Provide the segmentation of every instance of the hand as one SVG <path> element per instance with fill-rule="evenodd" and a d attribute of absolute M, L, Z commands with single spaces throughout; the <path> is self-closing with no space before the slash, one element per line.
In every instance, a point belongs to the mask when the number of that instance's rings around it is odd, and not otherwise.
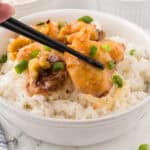
<path fill-rule="evenodd" d="M 10 5 L 5 3 L 1 3 L 0 1 L 0 23 L 4 22 L 5 21 L 11 17 L 15 12 L 15 9 Z"/>

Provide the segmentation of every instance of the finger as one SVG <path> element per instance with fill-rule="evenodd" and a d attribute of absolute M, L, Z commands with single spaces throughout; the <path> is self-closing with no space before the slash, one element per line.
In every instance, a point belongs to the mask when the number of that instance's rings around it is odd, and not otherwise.
<path fill-rule="evenodd" d="M 15 10 L 11 5 L 4 3 L 0 3 L 0 23 L 4 22 L 5 21 L 13 15 L 14 15 L 15 11 Z"/>

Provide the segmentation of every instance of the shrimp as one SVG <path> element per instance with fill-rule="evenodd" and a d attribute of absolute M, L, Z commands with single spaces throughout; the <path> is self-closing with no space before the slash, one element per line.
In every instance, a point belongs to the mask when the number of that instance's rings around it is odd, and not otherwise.
<path fill-rule="evenodd" d="M 62 57 L 63 57 L 63 54 L 59 52 L 58 52 L 55 50 L 51 48 L 49 51 L 45 50 L 45 46 L 39 43 L 35 42 L 33 43 L 32 43 L 21 48 L 18 52 L 17 56 L 17 60 L 27 60 L 31 59 L 31 53 L 34 51 L 39 51 L 39 54 L 37 56 L 41 57 L 42 59 L 44 55 L 47 57 L 52 55 L 56 55 Z M 45 62 L 44 60 L 43 62 Z M 42 60 L 41 61 L 42 63 Z"/>
<path fill-rule="evenodd" d="M 15 60 L 18 52 L 20 48 L 21 48 L 33 42 L 31 41 L 33 40 L 31 40 L 27 38 L 22 36 L 19 36 L 11 42 L 8 46 L 8 52 L 10 56 L 11 59 L 14 60 Z"/>
<path fill-rule="evenodd" d="M 111 47 L 110 55 L 115 62 L 119 62 L 119 61 L 123 60 L 124 56 L 125 45 L 121 43 L 116 42 L 111 40 L 103 40 L 102 42 L 101 40 L 101 45 L 105 45 L 103 44 L 108 45 Z"/>
<path fill-rule="evenodd" d="M 86 37 L 86 39 L 97 40 L 101 39 L 101 38 L 105 37 L 104 33 L 96 29 L 96 26 L 92 24 L 88 24 L 80 21 L 76 21 L 76 22 L 71 23 L 73 24 L 69 24 L 65 25 L 60 31 L 59 34 L 59 38 L 60 40 L 64 39 L 62 40 L 66 39 L 67 41 L 67 43 L 72 43 L 72 42 L 76 37 L 80 37 L 83 38 L 82 36 Z M 85 36 L 83 33 L 84 31 L 84 34 L 86 30 L 86 32 Z"/>
<path fill-rule="evenodd" d="M 63 64 L 63 59 L 60 57 L 55 55 L 51 56 L 44 56 L 44 55 L 39 58 L 35 58 L 29 61 L 28 76 L 27 91 L 28 89 L 29 94 L 34 95 L 32 94 L 37 94 L 41 93 L 43 94 L 47 94 L 51 91 L 55 91 L 62 88 L 64 86 L 68 76 L 67 77 L 67 72 L 65 68 L 64 68 L 61 70 L 55 72 L 52 68 L 53 64 L 57 62 L 62 62 Z M 41 62 L 40 58 L 45 58 L 41 60 L 43 61 Z"/>
<path fill-rule="evenodd" d="M 17 60 L 29 60 L 31 58 L 30 55 L 33 51 L 38 50 L 40 51 L 42 46 L 41 44 L 35 42 L 33 43 L 32 43 L 21 48 L 18 52 L 17 56 Z"/>
<path fill-rule="evenodd" d="M 75 87 L 79 90 L 84 93 L 91 94 L 99 97 L 100 96 L 104 95 L 109 91 L 112 86 L 111 79 L 112 71 L 108 69 L 101 70 L 90 65 L 67 53 L 64 54 L 67 67 L 67 69 Z M 94 44 L 96 44 L 96 42 L 91 42 L 85 41 L 75 40 L 70 47 L 71 47 L 77 50 L 86 55 L 88 55 L 89 54 L 90 46 Z M 103 53 L 102 51 L 98 50 L 98 53 L 96 59 L 97 60 L 101 61 L 102 63 L 106 64 L 107 60 L 111 60 L 111 58 L 108 53 Z M 97 45 L 98 47 L 100 46 L 98 45 Z"/>
<path fill-rule="evenodd" d="M 59 32 L 58 26 L 53 23 L 52 21 L 48 20 L 48 21 L 41 24 L 38 24 L 32 27 L 41 32 L 42 32 L 42 33 L 47 35 L 55 39 L 59 38 L 58 37 L 58 30 Z"/>
<path fill-rule="evenodd" d="M 75 49 L 83 54 L 88 56 L 90 53 L 90 49 L 93 45 L 97 47 L 97 50 L 96 55 L 94 59 L 101 62 L 101 63 L 105 64 L 105 69 L 103 70 L 101 70 L 90 65 L 82 61 L 75 57 L 70 54 L 66 53 L 64 55 L 67 67 L 67 69 L 74 85 L 78 90 L 84 93 L 91 94 L 98 97 L 105 95 L 107 93 L 108 93 L 112 86 L 112 74 L 114 70 L 110 70 L 107 66 L 108 61 L 112 61 L 117 62 L 123 59 L 123 55 L 124 47 L 120 44 L 116 42 L 110 41 L 102 41 L 96 42 L 98 41 L 85 40 L 85 41 L 78 37 L 73 40 L 72 44 L 68 45 L 72 48 Z M 106 52 L 101 48 L 102 44 L 111 44 L 112 48 L 112 53 Z M 121 56 L 117 57 L 116 53 L 117 55 L 118 52 L 120 55 Z"/>

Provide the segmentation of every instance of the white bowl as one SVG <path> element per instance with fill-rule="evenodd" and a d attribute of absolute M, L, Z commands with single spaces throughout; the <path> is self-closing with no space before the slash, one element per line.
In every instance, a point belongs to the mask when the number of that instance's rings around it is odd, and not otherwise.
<path fill-rule="evenodd" d="M 15 108 L 6 103 L 7 100 L 1 100 L 4 98 L 0 98 L 0 110 L 2 115 L 8 120 L 29 135 L 37 139 L 48 142 L 61 145 L 67 145 L 76 146 L 87 145 L 96 143 L 104 141 L 112 138 L 118 136 L 123 133 L 134 127 L 147 110 L 147 107 L 150 101 L 150 97 L 148 97 L 139 104 L 124 112 L 120 113 L 114 114 L 96 119 L 76 121 L 70 120 L 61 120 L 34 116 L 34 115 L 24 111 Z M 101 25 L 104 30 L 109 35 L 120 36 L 125 38 L 132 42 L 141 43 L 146 47 L 150 47 L 150 38 L 148 34 L 134 24 L 130 23 L 127 21 L 117 17 L 111 15 L 93 11 L 85 10 L 53 10 L 51 11 L 41 12 L 22 18 L 23 21 L 29 24 L 40 22 L 50 18 L 54 20 L 60 19 L 69 20 L 74 20 L 81 16 L 86 15 L 90 15 Z M 8 42 L 8 38 L 12 36 L 12 33 L 5 30 L 0 30 L 0 40 L 1 38 L 0 47 L 1 53 L 5 51 L 1 51 L 5 49 Z"/>

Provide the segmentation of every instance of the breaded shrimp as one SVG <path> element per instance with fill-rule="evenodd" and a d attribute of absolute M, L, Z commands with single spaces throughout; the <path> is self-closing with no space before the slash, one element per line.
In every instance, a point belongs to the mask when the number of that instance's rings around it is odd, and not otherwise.
<path fill-rule="evenodd" d="M 84 38 L 81 36 L 85 35 L 83 36 L 85 37 L 92 40 L 99 40 L 100 36 L 103 37 L 99 34 L 103 33 L 101 32 L 100 31 L 96 29 L 96 25 L 90 24 L 85 23 L 80 21 L 75 21 L 77 22 L 74 22 L 70 24 L 64 25 L 66 26 L 62 28 L 59 33 L 59 39 L 63 39 L 67 40 L 68 43 L 72 43 L 73 39 L 77 37 L 81 37 Z M 83 32 L 85 33 L 85 29 L 86 30 L 86 34 L 82 34 L 84 33 Z"/>
<path fill-rule="evenodd" d="M 91 94 L 99 97 L 100 96 L 104 95 L 109 91 L 112 86 L 111 80 L 112 70 L 107 69 L 101 70 L 90 65 L 67 53 L 65 53 L 65 62 L 66 60 L 67 69 L 72 80 L 76 88 L 80 91 L 84 93 Z M 74 41 L 71 46 L 73 48 L 77 50 L 86 55 L 89 55 L 90 46 L 97 43 L 93 42 L 74 40 Z M 98 50 L 97 51 L 97 55 L 95 59 L 100 61 L 105 64 L 109 60 L 111 60 L 111 58 L 108 53 L 105 53 L 100 50 L 99 49 L 99 45 L 97 45 Z"/>
<path fill-rule="evenodd" d="M 124 47 L 119 43 L 111 41 L 98 41 L 100 42 L 95 41 L 85 40 L 85 41 L 80 38 L 76 37 L 73 41 L 71 45 L 68 45 L 72 48 L 84 54 L 85 55 L 89 56 L 90 52 L 90 48 L 94 45 L 97 49 L 96 54 L 94 58 L 102 63 L 105 64 L 105 69 L 103 70 L 98 69 L 86 63 L 71 55 L 67 53 L 64 54 L 68 72 L 76 88 L 80 91 L 84 93 L 91 94 L 99 97 L 104 95 L 111 89 L 112 85 L 112 76 L 113 70 L 109 70 L 107 66 L 108 61 L 118 62 L 119 61 L 123 59 L 123 55 Z M 112 51 L 111 53 L 103 50 L 102 47 L 103 44 L 110 44 Z M 119 53 L 119 57 L 115 54 Z"/>
<path fill-rule="evenodd" d="M 19 36 L 11 42 L 8 46 L 8 52 L 9 54 L 11 59 L 14 60 L 15 60 L 18 52 L 20 48 L 24 47 L 24 46 L 29 44 L 33 41 L 27 38 L 22 36 Z"/>
<path fill-rule="evenodd" d="M 32 43 L 28 45 L 25 46 L 19 50 L 17 56 L 17 60 L 29 60 L 31 58 L 30 55 L 33 51 L 38 50 L 40 51 L 42 46 L 42 45 L 36 42 Z"/>
<path fill-rule="evenodd" d="M 123 60 L 124 56 L 125 45 L 121 43 L 116 42 L 111 40 L 104 40 L 100 42 L 102 46 L 103 45 L 106 44 L 104 45 L 109 45 L 111 47 L 110 54 L 110 55 L 115 62 L 119 62 L 119 61 Z"/>
<path fill-rule="evenodd" d="M 47 94 L 51 91 L 55 91 L 62 88 L 64 85 L 68 76 L 67 73 L 65 66 L 61 70 L 55 71 L 53 71 L 53 66 L 56 62 L 60 62 L 64 64 L 64 62 L 62 58 L 58 56 L 55 55 L 51 56 L 46 55 L 48 56 L 40 56 L 39 58 L 35 58 L 29 61 L 28 78 L 27 89 L 29 93 L 29 94 L 34 95 L 32 94 L 37 94 L 41 93 L 43 94 Z M 43 57 L 44 59 L 41 64 L 41 61 L 39 60 Z"/>
<path fill-rule="evenodd" d="M 46 55 L 44 56 L 48 55 L 46 56 L 56 55 L 62 57 L 63 57 L 63 54 L 54 50 L 51 48 L 49 51 L 45 50 L 45 46 L 39 43 L 35 42 L 33 43 L 32 43 L 21 48 L 18 52 L 17 56 L 17 60 L 27 60 L 31 59 L 31 53 L 34 51 L 39 51 L 39 54 L 36 56 L 42 57 L 40 56 Z"/>
<path fill-rule="evenodd" d="M 58 30 L 59 32 L 58 26 L 53 23 L 53 22 L 49 20 L 41 24 L 38 24 L 32 27 L 41 32 L 42 32 L 42 33 L 47 35 L 55 39 L 57 39 L 58 35 Z"/>

